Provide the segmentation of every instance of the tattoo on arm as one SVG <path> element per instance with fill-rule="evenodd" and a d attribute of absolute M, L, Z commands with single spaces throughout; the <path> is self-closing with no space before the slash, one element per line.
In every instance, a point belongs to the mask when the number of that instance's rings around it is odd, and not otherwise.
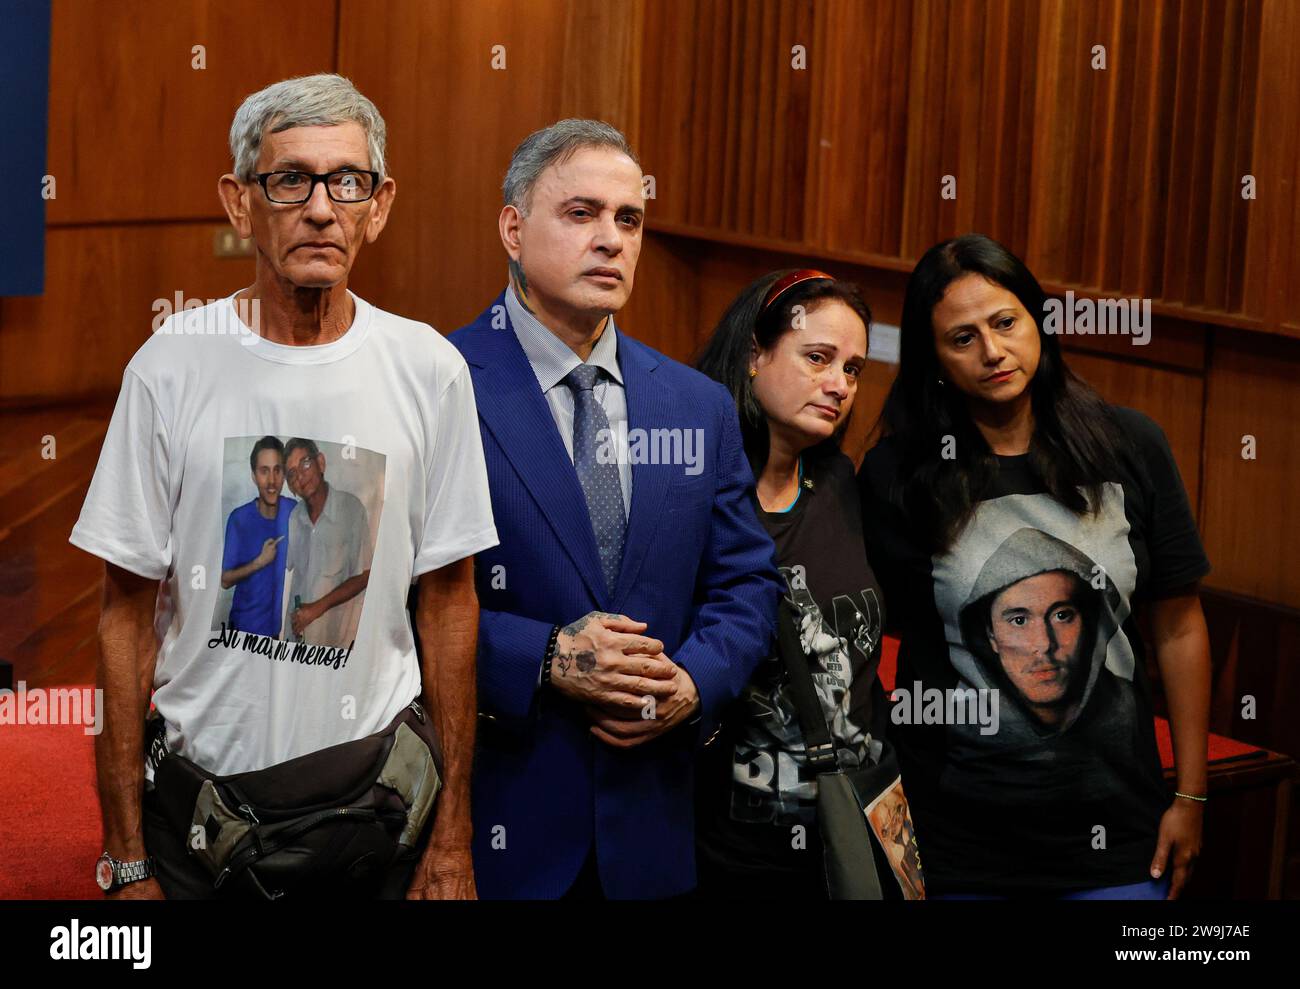
<path fill-rule="evenodd" d="M 596 656 L 593 650 L 585 650 L 577 653 L 575 661 L 578 670 L 583 673 L 590 673 L 596 667 Z"/>

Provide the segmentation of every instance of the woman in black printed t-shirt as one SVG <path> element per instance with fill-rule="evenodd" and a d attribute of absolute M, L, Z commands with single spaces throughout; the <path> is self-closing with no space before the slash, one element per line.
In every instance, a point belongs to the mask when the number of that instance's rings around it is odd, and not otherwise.
<path fill-rule="evenodd" d="M 788 592 L 779 617 L 787 642 L 800 646 L 842 770 L 878 769 L 886 777 L 892 756 L 882 765 L 886 708 L 878 677 L 883 619 L 880 593 L 863 548 L 854 466 L 836 442 L 848 418 L 866 353 L 870 312 L 855 288 L 817 270 L 776 271 L 751 283 L 730 306 L 701 355 L 697 367 L 729 388 L 737 402 L 746 452 L 755 473 L 758 515 L 773 539 Z M 701 897 L 822 900 L 829 895 L 817 820 L 817 781 L 807 762 L 804 739 L 785 662 L 778 650 L 763 661 L 706 751 L 697 775 L 697 857 Z M 920 895 L 922 884 L 913 826 L 896 775 L 884 781 L 877 814 L 882 851 L 874 851 L 883 896 Z"/>
<path fill-rule="evenodd" d="M 1172 898 L 1179 894 L 1200 848 L 1206 775 L 1209 650 L 1196 584 L 1209 568 L 1168 442 L 1157 424 L 1137 411 L 1109 405 L 1067 368 L 1040 284 L 1017 257 L 986 236 L 969 235 L 934 246 L 920 259 L 907 285 L 902 319 L 900 368 L 882 414 L 886 437 L 867 454 L 859 474 L 867 547 L 901 645 L 891 724 L 925 857 L 928 892 L 943 897 L 1058 896 L 1092 898 Z M 1176 796 L 1166 786 L 1157 749 L 1144 645 L 1134 613 L 1145 609 L 1168 704 L 1177 769 Z"/>

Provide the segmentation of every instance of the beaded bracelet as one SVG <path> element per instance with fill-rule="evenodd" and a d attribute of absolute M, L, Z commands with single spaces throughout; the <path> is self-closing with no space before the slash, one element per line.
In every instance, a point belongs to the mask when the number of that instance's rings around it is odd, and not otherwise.
<path fill-rule="evenodd" d="M 558 638 L 561 628 L 559 625 L 555 625 L 550 632 L 547 645 L 544 656 L 540 682 L 543 684 L 549 684 L 551 677 L 551 669 Z"/>
<path fill-rule="evenodd" d="M 1196 796 L 1175 791 L 1175 796 L 1202 803 L 1207 802 L 1208 798 L 1207 796 Z"/>

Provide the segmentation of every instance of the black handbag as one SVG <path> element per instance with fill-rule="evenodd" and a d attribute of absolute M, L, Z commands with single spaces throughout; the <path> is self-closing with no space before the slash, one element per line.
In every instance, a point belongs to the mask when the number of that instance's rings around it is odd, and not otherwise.
<path fill-rule="evenodd" d="M 895 749 L 883 738 L 880 760 L 874 764 L 843 769 L 812 678 L 798 630 L 798 618 L 789 600 L 783 600 L 781 606 L 786 612 L 779 623 L 778 648 L 790 680 L 790 688 L 804 738 L 807 763 L 817 778 L 817 821 L 822 840 L 825 876 L 831 900 L 875 900 L 898 897 L 898 891 L 907 899 L 924 898 L 924 887 L 913 839 Z M 875 820 L 898 820 L 891 848 L 887 848 L 871 822 Z M 898 890 L 882 888 L 880 870 L 897 882 Z M 882 823 L 881 830 L 889 833 L 891 829 Z"/>
<path fill-rule="evenodd" d="M 188 853 L 204 865 L 218 894 L 261 898 L 375 895 L 394 862 L 411 856 L 432 815 L 442 780 L 442 756 L 431 722 L 418 703 L 412 702 L 382 731 L 256 771 L 218 777 L 173 752 L 164 755 L 155 768 L 155 793 L 167 823 L 183 837 Z"/>

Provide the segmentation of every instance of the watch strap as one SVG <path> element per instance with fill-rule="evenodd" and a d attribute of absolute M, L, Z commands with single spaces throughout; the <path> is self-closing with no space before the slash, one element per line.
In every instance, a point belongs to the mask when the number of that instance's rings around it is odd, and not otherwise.
<path fill-rule="evenodd" d="M 125 885 L 151 878 L 154 874 L 153 861 L 150 856 L 143 860 L 128 862 L 114 862 L 114 875 L 117 885 Z"/>

